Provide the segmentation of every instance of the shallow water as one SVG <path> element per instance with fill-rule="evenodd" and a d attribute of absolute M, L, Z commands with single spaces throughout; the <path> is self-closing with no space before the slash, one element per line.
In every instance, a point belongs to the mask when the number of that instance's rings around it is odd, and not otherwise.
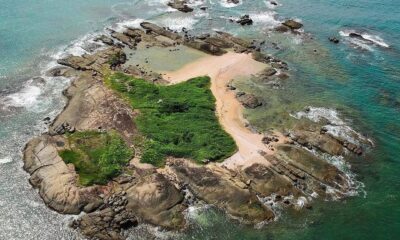
<path fill-rule="evenodd" d="M 249 80 L 236 81 L 240 88 L 248 89 L 263 97 L 268 104 L 262 111 L 245 112 L 249 119 L 261 129 L 290 124 L 294 120 L 289 114 L 302 110 L 307 106 L 334 108 L 349 125 L 372 138 L 376 146 L 363 158 L 347 159 L 352 171 L 365 186 L 359 195 L 339 202 L 315 202 L 313 210 L 283 212 L 277 222 L 268 225 L 260 230 L 238 225 L 213 208 L 192 213 L 194 223 L 188 233 L 179 236 L 184 239 L 395 239 L 400 233 L 400 158 L 400 61 L 400 24 L 398 20 L 400 13 L 400 3 L 395 0 L 385 0 L 378 2 L 370 0 L 347 1 L 279 0 L 280 6 L 274 9 L 264 1 L 247 1 L 236 7 L 220 4 L 218 0 L 206 1 L 210 13 L 197 11 L 190 15 L 175 12 L 156 0 L 138 1 L 108 0 L 67 1 L 51 0 L 39 1 L 0 0 L 0 65 L 0 239 L 73 239 L 77 236 L 67 226 L 67 217 L 57 214 L 46 208 L 35 190 L 30 187 L 27 174 L 22 170 L 21 150 L 28 139 L 46 129 L 42 119 L 48 116 L 54 117 L 62 108 L 64 102 L 60 91 L 67 86 L 69 80 L 60 78 L 40 80 L 31 78 L 40 75 L 50 65 L 55 57 L 66 52 L 80 54 L 86 51 L 82 40 L 86 34 L 98 32 L 109 26 L 120 28 L 125 24 L 137 26 L 141 19 L 148 19 L 178 30 L 184 27 L 200 32 L 210 29 L 227 30 L 239 35 L 267 40 L 266 50 L 288 62 L 291 69 L 291 78 L 284 80 L 281 88 L 273 89 L 265 84 Z M 310 33 L 313 39 L 305 40 L 299 37 L 268 33 L 278 22 L 276 17 L 284 20 L 285 16 L 298 18 L 304 23 L 306 32 Z M 256 23 L 250 27 L 239 27 L 226 20 L 230 17 L 234 18 L 248 12 Z M 377 43 L 370 45 L 348 38 L 345 33 L 350 30 L 358 31 Z M 326 38 L 333 35 L 342 40 L 339 45 L 331 44 Z M 272 42 L 277 42 L 280 49 L 276 49 Z"/>

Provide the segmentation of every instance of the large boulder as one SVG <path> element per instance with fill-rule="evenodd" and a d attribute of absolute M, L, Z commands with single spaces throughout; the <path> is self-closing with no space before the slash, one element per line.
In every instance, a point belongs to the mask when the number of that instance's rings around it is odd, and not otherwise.
<path fill-rule="evenodd" d="M 281 24 L 285 25 L 284 26 L 288 27 L 293 30 L 297 30 L 303 27 L 303 24 L 300 23 L 294 20 L 290 19 L 291 20 L 287 20 Z"/>
<path fill-rule="evenodd" d="M 141 27 L 147 30 L 162 36 L 164 36 L 173 40 L 178 40 L 182 38 L 179 34 L 172 32 L 172 31 L 165 28 L 163 28 L 155 24 L 148 22 L 143 22 L 139 25 L 141 25 Z"/>
<path fill-rule="evenodd" d="M 252 94 L 248 94 L 241 92 L 240 92 L 236 94 L 236 97 L 241 104 L 246 108 L 248 108 L 253 109 L 258 107 L 262 105 L 262 103 L 256 96 Z"/>

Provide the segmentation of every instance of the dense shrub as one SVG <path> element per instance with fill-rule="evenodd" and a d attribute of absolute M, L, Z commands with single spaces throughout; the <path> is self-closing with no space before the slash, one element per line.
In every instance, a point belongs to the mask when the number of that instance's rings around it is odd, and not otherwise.
<path fill-rule="evenodd" d="M 156 166 L 164 166 L 164 161 L 166 156 L 180 157 L 190 158 L 200 163 L 204 160 L 217 161 L 222 160 L 232 155 L 236 151 L 236 146 L 232 138 L 221 127 L 215 113 L 215 99 L 210 90 L 210 81 L 209 77 L 198 77 L 179 84 L 167 86 L 162 86 L 153 84 L 141 79 L 136 79 L 121 73 L 116 73 L 106 78 L 107 84 L 113 89 L 121 94 L 121 96 L 128 100 L 134 109 L 139 109 L 141 114 L 135 120 L 139 130 L 147 139 L 143 149 L 142 162 L 150 163 Z"/>

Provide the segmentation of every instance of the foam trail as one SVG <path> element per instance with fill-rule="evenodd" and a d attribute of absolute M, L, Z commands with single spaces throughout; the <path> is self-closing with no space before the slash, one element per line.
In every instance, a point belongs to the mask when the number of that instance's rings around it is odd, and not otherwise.
<path fill-rule="evenodd" d="M 12 162 L 12 158 L 10 157 L 6 157 L 4 158 L 0 158 L 0 164 L 4 164 Z"/>
<path fill-rule="evenodd" d="M 371 51 L 373 50 L 370 45 L 373 45 L 385 48 L 390 48 L 390 45 L 383 40 L 380 36 L 367 33 L 368 32 L 362 32 L 355 30 L 350 30 L 352 29 L 348 30 L 343 30 L 339 31 L 339 35 L 346 37 L 347 40 L 351 43 L 360 48 L 365 49 Z M 352 33 L 357 34 L 361 36 L 360 38 L 350 36 Z"/>

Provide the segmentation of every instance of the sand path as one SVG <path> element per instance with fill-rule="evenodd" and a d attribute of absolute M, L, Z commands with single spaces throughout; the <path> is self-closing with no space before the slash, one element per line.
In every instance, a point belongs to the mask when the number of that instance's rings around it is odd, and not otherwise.
<path fill-rule="evenodd" d="M 267 160 L 258 153 L 261 150 L 273 155 L 273 151 L 266 147 L 262 142 L 263 135 L 253 132 L 245 127 L 245 120 L 242 114 L 243 107 L 235 97 L 235 92 L 228 89 L 226 86 L 233 78 L 240 76 L 250 76 L 259 72 L 268 66 L 254 60 L 250 54 L 241 54 L 230 52 L 222 56 L 206 56 L 186 65 L 182 68 L 176 71 L 170 72 L 165 72 L 164 78 L 174 84 L 184 81 L 194 77 L 203 76 L 208 75 L 211 79 L 211 89 L 216 99 L 216 107 L 219 120 L 224 129 L 234 138 L 238 147 L 238 152 L 231 157 L 225 160 L 221 165 L 234 169 L 238 167 L 242 167 L 249 166 L 254 163 L 260 163 L 269 164 Z"/>

